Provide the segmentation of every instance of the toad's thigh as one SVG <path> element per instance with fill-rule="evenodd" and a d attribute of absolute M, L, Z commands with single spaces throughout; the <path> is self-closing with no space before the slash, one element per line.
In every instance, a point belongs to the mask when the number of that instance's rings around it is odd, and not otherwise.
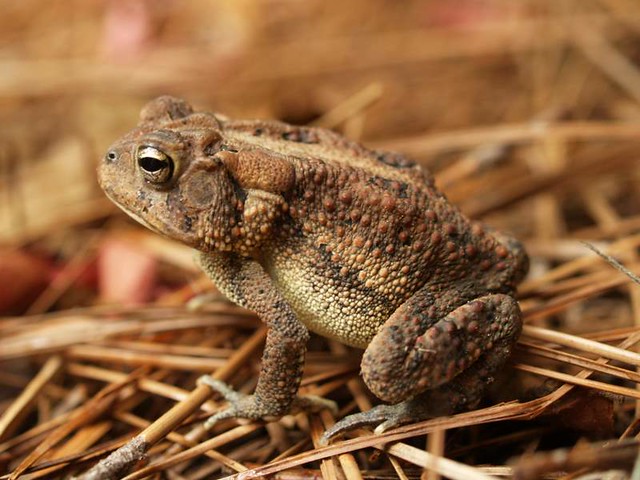
<path fill-rule="evenodd" d="M 494 357 L 490 363 L 495 370 L 506 360 L 521 330 L 521 314 L 515 298 L 504 294 L 490 294 L 476 298 L 448 312 L 443 311 L 446 307 L 440 307 L 430 294 L 419 291 L 397 310 L 382 327 L 366 349 L 362 362 L 362 374 L 367 385 L 376 396 L 387 402 L 396 403 L 447 383 L 474 364 L 480 358 Z"/>

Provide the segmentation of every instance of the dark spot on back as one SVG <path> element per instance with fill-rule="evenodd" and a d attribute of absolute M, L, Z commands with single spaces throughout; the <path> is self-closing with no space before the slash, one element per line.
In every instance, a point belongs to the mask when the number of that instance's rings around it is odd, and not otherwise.
<path fill-rule="evenodd" d="M 396 180 L 388 179 L 382 177 L 376 176 L 370 176 L 366 183 L 368 185 L 372 185 L 389 192 L 392 192 L 396 198 L 408 198 L 408 192 L 409 186 L 407 183 Z"/>
<path fill-rule="evenodd" d="M 395 168 L 410 168 L 416 166 L 416 163 L 400 153 L 396 152 L 388 152 L 374 151 L 377 160 L 385 164 Z"/>
<path fill-rule="evenodd" d="M 310 144 L 314 144 L 319 143 L 319 139 L 316 132 L 314 130 L 303 128 L 297 128 L 294 130 L 282 133 L 282 138 L 285 140 L 300 143 Z"/>

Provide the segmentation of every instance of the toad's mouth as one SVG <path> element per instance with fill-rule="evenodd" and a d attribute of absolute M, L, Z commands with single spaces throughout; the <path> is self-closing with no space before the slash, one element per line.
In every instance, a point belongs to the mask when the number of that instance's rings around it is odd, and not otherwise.
<path fill-rule="evenodd" d="M 129 216 L 145 227 L 154 232 L 161 235 L 167 235 L 161 229 L 153 225 L 146 219 L 140 216 L 133 211 L 125 207 L 119 202 L 114 199 L 110 192 L 104 189 L 104 191 L 109 200 Z M 162 226 L 166 228 L 166 224 Z"/>

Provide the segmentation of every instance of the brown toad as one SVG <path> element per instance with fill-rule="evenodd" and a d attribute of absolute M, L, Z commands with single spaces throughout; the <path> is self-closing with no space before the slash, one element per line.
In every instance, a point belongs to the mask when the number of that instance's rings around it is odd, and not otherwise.
<path fill-rule="evenodd" d="M 378 424 L 380 429 L 473 406 L 496 370 L 505 362 L 521 330 L 521 313 L 513 296 L 515 285 L 527 272 L 528 258 L 519 242 L 465 218 L 435 187 L 430 174 L 399 154 L 372 151 L 325 129 L 293 126 L 273 121 L 230 120 L 224 116 L 194 112 L 184 100 L 161 96 L 144 107 L 139 125 L 112 146 L 99 167 L 99 181 L 109 198 L 145 226 L 197 249 L 200 265 L 222 292 L 235 303 L 256 312 L 269 328 L 258 384 L 253 395 L 239 395 L 221 382 L 209 379 L 208 383 L 228 399 L 230 406 L 213 416 L 209 424 L 227 417 L 276 418 L 295 408 L 319 408 L 330 403 L 317 398 L 297 397 L 309 331 L 364 349 L 361 368 L 365 383 L 376 396 L 390 404 L 344 418 L 324 435 L 328 438 L 359 425 Z"/>

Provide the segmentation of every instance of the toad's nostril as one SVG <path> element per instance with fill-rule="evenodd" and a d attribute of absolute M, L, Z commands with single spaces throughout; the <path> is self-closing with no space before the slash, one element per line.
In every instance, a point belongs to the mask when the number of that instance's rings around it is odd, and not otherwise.
<path fill-rule="evenodd" d="M 112 162 L 116 160 L 118 156 L 116 152 L 114 151 L 109 151 L 106 156 L 107 160 L 108 160 Z"/>

